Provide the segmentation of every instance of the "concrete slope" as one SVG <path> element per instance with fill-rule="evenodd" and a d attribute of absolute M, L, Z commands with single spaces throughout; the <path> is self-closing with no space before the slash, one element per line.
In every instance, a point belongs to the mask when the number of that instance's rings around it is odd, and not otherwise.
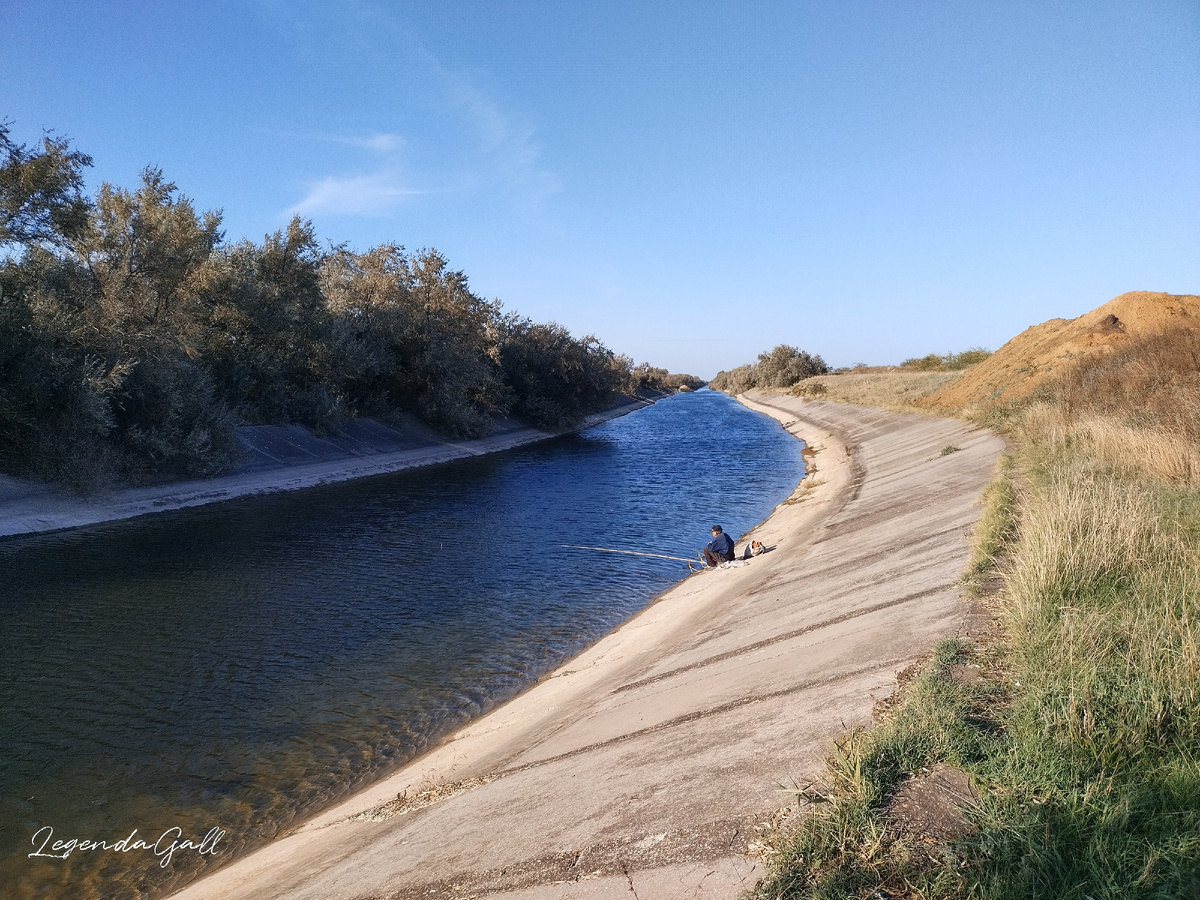
<path fill-rule="evenodd" d="M 0 537 L 61 530 L 216 503 L 237 498 L 297 490 L 375 476 L 497 452 L 550 439 L 561 434 L 527 427 L 514 428 L 509 421 L 488 437 L 462 440 L 443 437 L 414 421 L 393 429 L 375 422 L 364 421 L 348 424 L 337 437 L 317 438 L 301 426 L 257 426 L 238 429 L 238 437 L 247 451 L 246 462 L 229 475 L 139 487 L 130 487 L 83 498 L 51 485 L 0 475 Z M 583 430 L 649 405 L 645 401 L 637 400 L 586 418 L 573 431 Z"/>
<path fill-rule="evenodd" d="M 978 514 L 977 499 L 1003 446 L 999 437 L 959 422 L 756 392 L 742 402 L 775 416 L 806 443 L 815 472 L 751 534 L 774 549 L 744 566 L 706 571 L 678 584 L 635 618 L 519 697 L 465 728 L 424 757 L 288 835 L 180 892 L 179 898 L 423 898 L 484 896 L 503 892 L 512 899 L 617 898 L 735 897 L 762 874 L 747 850 L 756 823 L 793 797 L 786 792 L 819 772 L 832 736 L 869 718 L 874 703 L 894 691 L 897 673 L 964 622 L 966 608 L 955 585 L 966 563 L 966 533 Z"/>

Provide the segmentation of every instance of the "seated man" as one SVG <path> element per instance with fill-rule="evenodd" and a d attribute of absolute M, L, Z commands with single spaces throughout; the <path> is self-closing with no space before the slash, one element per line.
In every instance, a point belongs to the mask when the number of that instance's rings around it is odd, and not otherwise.
<path fill-rule="evenodd" d="M 721 562 L 734 560 L 734 542 L 728 535 L 724 534 L 720 525 L 713 525 L 711 531 L 714 539 L 704 547 L 703 554 L 708 567 L 716 567 Z"/>

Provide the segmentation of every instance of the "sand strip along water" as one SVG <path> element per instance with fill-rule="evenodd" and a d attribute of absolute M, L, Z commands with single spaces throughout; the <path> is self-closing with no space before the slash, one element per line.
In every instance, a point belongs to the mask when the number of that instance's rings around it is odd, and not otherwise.
<path fill-rule="evenodd" d="M 0 537 L 66 529 L 215 503 L 237 498 L 291 491 L 391 473 L 511 449 L 561 435 L 528 427 L 474 440 L 442 440 L 412 449 L 305 464 L 256 469 L 220 477 L 117 490 L 109 494 L 82 498 L 48 485 L 0 476 Z M 649 405 L 640 400 L 588 417 L 574 431 L 582 431 Z"/>
<path fill-rule="evenodd" d="M 634 618 L 518 697 L 457 732 L 435 749 L 281 838 L 180 891 L 177 898 L 406 898 L 475 897 L 501 893 L 514 900 L 560 898 L 735 897 L 762 874 L 749 850 L 757 822 L 796 800 L 792 790 L 818 772 L 831 737 L 870 718 L 872 705 L 895 690 L 896 675 L 941 637 L 963 630 L 967 608 L 955 586 L 967 559 L 966 533 L 979 514 L 976 502 L 1003 447 L 1000 437 L 960 422 L 755 392 L 742 402 L 777 418 L 807 442 L 812 472 L 752 535 L 774 549 L 741 567 L 703 572 L 670 589 Z"/>

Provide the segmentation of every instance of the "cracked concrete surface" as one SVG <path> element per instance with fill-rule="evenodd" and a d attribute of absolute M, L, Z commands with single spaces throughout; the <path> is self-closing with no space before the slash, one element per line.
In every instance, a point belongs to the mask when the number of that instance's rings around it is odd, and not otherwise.
<path fill-rule="evenodd" d="M 755 884 L 763 870 L 747 852 L 757 825 L 796 797 L 790 791 L 818 772 L 831 739 L 849 726 L 868 721 L 874 704 L 893 692 L 898 674 L 939 639 L 962 629 L 968 613 L 955 585 L 967 560 L 966 536 L 979 511 L 976 502 L 1004 445 L 996 435 L 960 422 L 756 392 L 742 401 L 775 417 L 806 443 L 815 472 L 751 534 L 775 549 L 744 567 L 698 573 L 665 593 L 642 613 L 512 701 L 464 728 L 429 753 L 289 834 L 182 890 L 178 898 L 417 899 L 505 896 L 514 900 L 733 898 Z M 446 799 L 412 810 L 374 817 L 374 810 L 443 786 Z M 951 443 L 961 451 L 939 456 Z"/>

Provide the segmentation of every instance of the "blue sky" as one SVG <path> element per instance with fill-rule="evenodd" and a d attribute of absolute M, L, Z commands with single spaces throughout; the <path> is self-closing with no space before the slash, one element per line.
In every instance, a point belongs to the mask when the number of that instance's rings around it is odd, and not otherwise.
<path fill-rule="evenodd" d="M 910 356 L 1000 344 L 1032 323 L 1080 314 L 1127 290 L 1200 291 L 1200 3 L 1188 2 L 947 3 L 357 2 L 61 2 L 0 0 L 0 115 L 26 144 L 50 128 L 96 159 L 88 181 L 133 187 L 144 166 L 155 165 L 202 209 L 222 209 L 227 239 L 260 239 L 296 214 L 312 219 L 322 239 L 363 249 L 386 241 L 441 250 L 480 293 L 537 320 L 554 320 L 640 360 L 708 377 L 781 342 L 795 344 L 837 365 L 893 363 Z"/>

